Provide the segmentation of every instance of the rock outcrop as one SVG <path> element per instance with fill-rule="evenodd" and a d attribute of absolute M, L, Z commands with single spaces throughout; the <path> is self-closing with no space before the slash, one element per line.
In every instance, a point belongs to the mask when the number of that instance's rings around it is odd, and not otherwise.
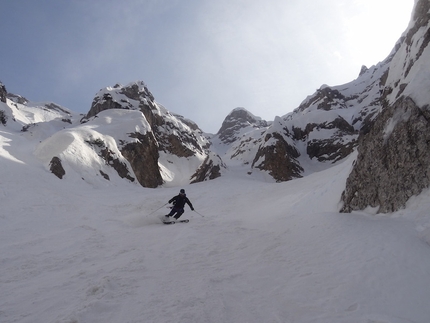
<path fill-rule="evenodd" d="M 359 139 L 358 154 L 357 160 L 346 184 L 346 188 L 342 195 L 343 206 L 341 211 L 346 212 L 363 209 L 369 206 L 377 208 L 379 212 L 391 212 L 402 208 L 410 197 L 420 193 L 423 189 L 428 187 L 430 182 L 430 134 L 430 97 L 428 93 L 430 69 L 430 50 L 428 45 L 430 41 L 430 2 L 426 0 L 420 0 L 416 2 L 411 24 L 395 48 L 389 70 L 384 83 L 385 87 L 383 91 L 384 101 L 382 111 L 375 119 L 368 132 L 362 134 Z"/>
<path fill-rule="evenodd" d="M 128 143 L 121 148 L 121 153 L 129 162 L 132 167 L 137 179 L 142 186 L 154 188 L 160 186 L 163 182 L 163 180 L 159 170 L 158 161 L 159 156 L 157 144 L 153 134 L 149 132 L 145 136 L 140 133 L 131 134 L 131 137 L 137 138 L 139 142 L 134 142 Z"/>
<path fill-rule="evenodd" d="M 60 158 L 59 158 L 56 156 L 55 156 L 51 159 L 50 166 L 50 171 L 56 176 L 61 180 L 66 173 L 62 165 Z"/>
<path fill-rule="evenodd" d="M 386 108 L 378 117 L 369 133 L 360 137 L 358 148 L 359 153 L 354 167 L 347 181 L 345 190 L 342 197 L 344 203 L 341 212 L 350 212 L 354 210 L 361 210 L 369 206 L 376 208 L 383 213 L 392 212 L 402 208 L 410 197 L 418 194 L 430 184 L 430 107 L 426 106 L 422 108 L 418 107 L 410 97 L 402 97 L 393 105 Z"/>
<path fill-rule="evenodd" d="M 244 108 L 236 108 L 225 118 L 220 129 L 217 134 L 222 143 L 226 144 L 230 144 L 237 140 L 241 138 L 243 134 L 253 130 L 267 127 L 268 123 L 260 118 L 255 116 Z"/>
<path fill-rule="evenodd" d="M 0 102 L 6 103 L 7 93 L 6 88 L 4 84 L 0 82 Z"/>
<path fill-rule="evenodd" d="M 277 132 L 267 133 L 265 137 L 264 142 L 259 148 L 251 167 L 257 168 L 261 170 L 266 171 L 278 182 L 292 180 L 290 179 L 301 177 L 301 173 L 303 169 L 297 159 L 300 155 L 300 154 L 295 147 L 289 144 L 281 134 Z"/>
<path fill-rule="evenodd" d="M 226 167 L 223 162 L 219 156 L 212 156 L 212 159 L 209 155 L 197 170 L 191 177 L 191 183 L 196 183 L 205 181 L 215 179 L 221 176 L 221 167 Z M 218 161 L 218 163 L 215 163 L 214 160 Z"/>
<path fill-rule="evenodd" d="M 140 111 L 149 126 L 143 131 L 130 133 L 127 141 L 117 142 L 122 154 L 130 164 L 140 184 L 146 187 L 156 187 L 162 184 L 170 175 L 163 179 L 163 175 L 169 173 L 168 169 L 171 162 L 169 156 L 173 156 L 186 159 L 190 159 L 190 163 L 196 164 L 196 169 L 190 176 L 188 180 L 194 182 L 215 178 L 221 174 L 220 169 L 224 166 L 221 160 L 209 152 L 210 143 L 203 133 L 195 123 L 181 116 L 171 113 L 156 101 L 144 82 L 139 81 L 123 86 L 118 84 L 113 87 L 106 88 L 99 91 L 93 100 L 91 108 L 86 117 L 81 120 L 84 124 L 96 118 L 103 111 L 114 109 L 131 110 Z M 164 174 L 160 168 L 160 164 L 164 170 Z"/>

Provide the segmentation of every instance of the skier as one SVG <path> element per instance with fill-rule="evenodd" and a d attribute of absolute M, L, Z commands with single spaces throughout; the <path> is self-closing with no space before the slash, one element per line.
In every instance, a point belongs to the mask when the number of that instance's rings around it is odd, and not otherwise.
<path fill-rule="evenodd" d="M 171 212 L 167 215 L 166 216 L 166 220 L 167 220 L 176 213 L 176 214 L 173 219 L 178 219 L 184 212 L 184 207 L 186 202 L 188 204 L 192 211 L 194 211 L 194 207 L 190 201 L 186 196 L 185 191 L 184 189 L 181 189 L 179 195 L 175 196 L 167 202 L 172 203 L 173 201 L 173 206 Z"/>

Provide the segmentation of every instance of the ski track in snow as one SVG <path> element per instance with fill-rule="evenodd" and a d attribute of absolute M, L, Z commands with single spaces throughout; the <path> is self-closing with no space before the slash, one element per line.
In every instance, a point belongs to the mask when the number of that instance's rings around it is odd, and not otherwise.
<path fill-rule="evenodd" d="M 0 196 L 2 200 L 0 246 L 0 288 L 0 321 L 6 323 L 54 322 L 63 323 L 128 322 L 253 322 L 402 323 L 406 322 L 427 323 L 430 316 L 428 301 L 430 297 L 430 261 L 428 201 L 429 191 L 411 200 L 406 209 L 390 215 L 371 215 L 371 211 L 348 214 L 338 214 L 340 196 L 354 156 L 334 167 L 285 183 L 269 183 L 258 180 L 239 168 L 233 168 L 219 179 L 185 187 L 188 195 L 200 215 L 187 209 L 183 217 L 191 220 L 186 224 L 163 225 L 159 217 L 169 212 L 166 203 L 179 188 L 147 189 L 125 183 L 102 189 L 93 187 L 84 182 L 59 180 L 48 173 L 33 156 L 25 156 L 26 138 L 10 136 L 10 140 L 21 140 L 23 145 L 8 145 L 2 133 Z"/>

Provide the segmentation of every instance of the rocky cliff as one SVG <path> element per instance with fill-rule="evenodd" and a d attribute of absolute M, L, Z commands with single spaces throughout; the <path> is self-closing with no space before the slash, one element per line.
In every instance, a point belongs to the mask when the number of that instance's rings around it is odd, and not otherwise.
<path fill-rule="evenodd" d="M 430 97 L 428 93 L 430 69 L 430 50 L 428 46 L 430 39 L 429 13 L 430 9 L 430 2 L 426 0 L 418 0 L 416 4 L 410 25 L 404 35 L 396 46 L 384 85 L 384 100 L 381 113 L 376 117 L 369 131 L 360 135 L 357 160 L 346 184 L 346 188 L 342 196 L 343 206 L 341 211 L 347 212 L 363 209 L 369 206 L 376 208 L 380 212 L 391 212 L 403 207 L 410 197 L 420 193 L 423 189 L 428 187 L 430 182 L 430 123 Z"/>
<path fill-rule="evenodd" d="M 118 84 L 101 90 L 95 96 L 90 110 L 82 122 L 90 122 L 103 111 L 114 109 L 140 111 L 148 124 L 148 128 L 143 132 L 137 131 L 128 135 L 133 140 L 128 140 L 127 144 L 118 142 L 122 154 L 130 164 L 140 184 L 147 187 L 156 187 L 167 181 L 171 180 L 175 175 L 171 170 L 174 159 L 184 159 L 180 161 L 191 165 L 191 172 L 188 176 L 188 182 L 197 182 L 215 178 L 219 176 L 224 165 L 219 157 L 209 151 L 210 143 L 198 126 L 193 122 L 181 116 L 173 114 L 156 102 L 144 82 L 139 81 L 123 86 Z"/>

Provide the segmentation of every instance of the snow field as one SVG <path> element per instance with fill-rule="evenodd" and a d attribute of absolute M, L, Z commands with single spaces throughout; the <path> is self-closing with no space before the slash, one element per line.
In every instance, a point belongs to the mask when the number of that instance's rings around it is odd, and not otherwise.
<path fill-rule="evenodd" d="M 392 215 L 374 216 L 369 213 L 338 214 L 339 200 L 353 157 L 332 168 L 281 184 L 263 182 L 239 167 L 231 169 L 219 179 L 184 187 L 195 208 L 203 217 L 187 208 L 183 217 L 192 220 L 187 224 L 162 225 L 159 218 L 168 212 L 167 201 L 178 192 L 179 188 L 146 189 L 116 181 L 115 186 L 99 189 L 82 182 L 60 180 L 49 174 L 32 156 L 27 156 L 23 165 L 2 154 L 1 189 L 2 207 L 0 233 L 1 274 L 0 322 L 57 322 L 62 323 L 127 322 L 345 322 L 426 323 L 429 317 L 430 248 L 425 239 L 430 223 L 428 215 L 428 192 L 411 200 L 407 209 Z M 17 147 L 8 152 L 22 159 Z"/>

